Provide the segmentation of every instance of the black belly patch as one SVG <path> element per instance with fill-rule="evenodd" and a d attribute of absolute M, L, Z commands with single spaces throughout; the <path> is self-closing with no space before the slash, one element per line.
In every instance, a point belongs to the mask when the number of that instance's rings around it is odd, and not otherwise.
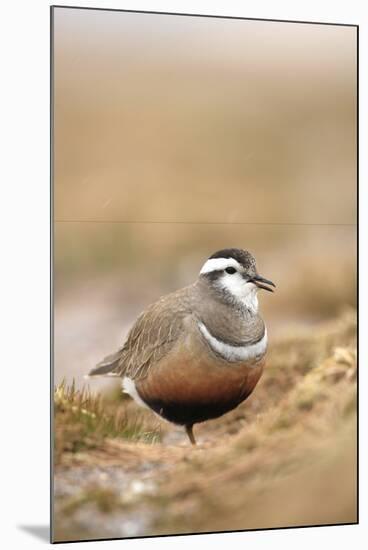
<path fill-rule="evenodd" d="M 168 402 L 161 400 L 145 400 L 148 406 L 160 416 L 173 423 L 181 425 L 190 425 L 219 417 L 237 407 L 249 395 L 245 395 L 240 399 L 219 403 L 197 403 L 193 402 L 189 403 L 180 403 Z"/>

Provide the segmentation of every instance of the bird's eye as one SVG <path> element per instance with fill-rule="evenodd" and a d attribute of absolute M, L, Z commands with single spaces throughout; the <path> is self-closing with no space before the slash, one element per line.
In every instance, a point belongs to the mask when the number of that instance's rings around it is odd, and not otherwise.
<path fill-rule="evenodd" d="M 234 274 L 236 271 L 237 270 L 233 267 L 229 267 L 225 269 L 226 273 L 230 274 Z"/>

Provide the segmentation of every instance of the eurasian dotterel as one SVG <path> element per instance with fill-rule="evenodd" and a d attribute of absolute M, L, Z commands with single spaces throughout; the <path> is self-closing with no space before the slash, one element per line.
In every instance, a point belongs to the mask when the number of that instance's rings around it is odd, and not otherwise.
<path fill-rule="evenodd" d="M 89 376 L 103 375 L 121 377 L 124 390 L 140 404 L 150 409 L 166 420 L 185 427 L 191 443 L 195 444 L 193 425 L 222 415 L 235 408 L 251 394 L 262 374 L 267 346 L 267 330 L 258 310 L 257 292 L 261 289 L 271 291 L 275 284 L 258 274 L 254 257 L 246 250 L 230 248 L 218 251 L 208 258 L 200 271 L 198 279 L 191 285 L 164 296 L 150 306 L 138 317 L 121 348 L 115 353 L 107 357 L 90 372 Z"/>

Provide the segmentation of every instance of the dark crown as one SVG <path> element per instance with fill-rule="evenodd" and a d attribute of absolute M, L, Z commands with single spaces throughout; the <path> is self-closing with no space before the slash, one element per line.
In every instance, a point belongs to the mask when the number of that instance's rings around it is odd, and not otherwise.
<path fill-rule="evenodd" d="M 252 268 L 255 270 L 256 268 L 256 264 L 255 259 L 250 252 L 242 249 L 233 248 L 223 249 L 216 252 L 208 259 L 225 258 L 232 258 L 239 262 L 244 268 L 248 270 Z"/>

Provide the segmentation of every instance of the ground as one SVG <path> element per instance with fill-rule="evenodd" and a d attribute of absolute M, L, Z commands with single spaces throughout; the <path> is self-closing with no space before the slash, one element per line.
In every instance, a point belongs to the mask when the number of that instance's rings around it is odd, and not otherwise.
<path fill-rule="evenodd" d="M 148 411 L 139 408 L 118 389 L 99 395 L 71 387 L 64 382 L 55 389 L 55 423 L 54 540 L 79 540 L 179 533 L 255 529 L 271 527 L 355 522 L 357 518 L 356 501 L 356 311 L 347 308 L 336 320 L 298 329 L 271 342 L 265 373 L 252 396 L 238 408 L 221 418 L 195 426 L 198 445 L 191 447 L 183 430 L 160 420 Z"/>

